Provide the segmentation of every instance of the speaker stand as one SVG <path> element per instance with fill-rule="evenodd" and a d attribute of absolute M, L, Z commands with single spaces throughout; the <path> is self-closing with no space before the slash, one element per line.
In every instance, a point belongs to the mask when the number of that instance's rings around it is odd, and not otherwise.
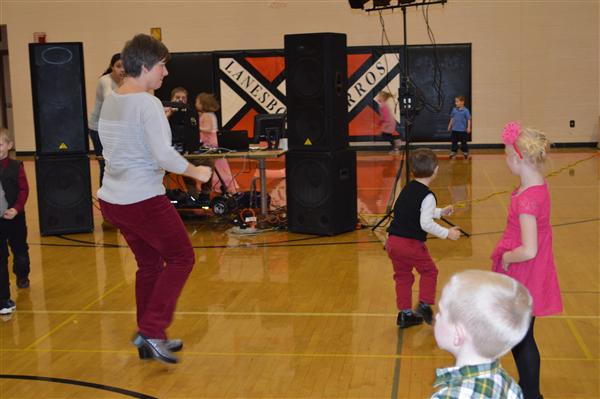
<path fill-rule="evenodd" d="M 401 180 L 402 172 L 405 161 L 404 155 L 400 161 L 400 165 L 395 176 L 394 182 L 387 203 L 385 215 L 372 227 L 372 231 L 374 231 L 384 222 L 389 218 L 390 218 L 392 213 L 394 209 L 393 206 L 395 202 L 396 198 L 396 193 L 398 186 L 398 184 Z"/>
<path fill-rule="evenodd" d="M 412 91 L 409 68 L 408 55 L 406 8 L 411 7 L 426 6 L 434 4 L 444 4 L 448 0 L 424 1 L 418 3 L 414 2 L 406 4 L 399 3 L 393 6 L 375 7 L 365 11 L 379 11 L 389 9 L 401 8 L 403 20 L 403 38 L 404 42 L 403 51 L 403 69 L 400 81 L 399 96 L 399 103 L 401 114 L 404 118 L 403 119 L 405 137 L 404 158 L 401 162 L 394 183 L 387 207 L 385 216 L 372 228 L 372 232 L 386 220 L 390 217 L 394 209 L 393 204 L 395 201 L 395 193 L 397 185 L 401 177 L 403 163 L 405 163 L 405 185 L 410 181 L 410 149 L 412 125 L 418 112 L 416 101 L 416 95 Z"/>

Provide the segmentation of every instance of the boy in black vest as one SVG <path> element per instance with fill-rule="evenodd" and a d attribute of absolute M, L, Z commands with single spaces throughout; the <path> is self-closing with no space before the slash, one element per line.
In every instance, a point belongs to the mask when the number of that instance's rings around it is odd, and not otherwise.
<path fill-rule="evenodd" d="M 394 217 L 388 229 L 389 236 L 386 245 L 386 249 L 393 264 L 397 306 L 398 310 L 397 324 L 401 329 L 420 324 L 424 321 L 431 325 L 433 314 L 430 306 L 434 303 L 438 271 L 425 245 L 428 232 L 442 239 L 457 240 L 461 235 L 458 227 L 447 229 L 434 222 L 432 218 L 439 218 L 443 215 L 450 215 L 453 211 L 453 206 L 448 206 L 442 209 L 436 207 L 436 197 L 428 187 L 435 178 L 439 169 L 436 155 L 430 149 L 418 149 L 412 152 L 409 160 L 414 178 L 402 190 L 394 206 Z M 419 303 L 413 313 L 412 307 L 412 286 L 415 279 L 412 272 L 413 266 L 420 275 Z"/>
<path fill-rule="evenodd" d="M 6 208 L 0 216 L 0 314 L 11 314 L 16 308 L 16 304 L 10 298 L 9 276 L 8 269 L 9 244 L 13 254 L 13 271 L 17 277 L 17 285 L 20 289 L 29 287 L 29 257 L 27 241 L 27 229 L 24 208 L 29 192 L 27 180 L 22 162 L 10 159 L 8 155 L 13 143 L 7 130 L 0 128 L 0 180 L 5 198 Z"/>

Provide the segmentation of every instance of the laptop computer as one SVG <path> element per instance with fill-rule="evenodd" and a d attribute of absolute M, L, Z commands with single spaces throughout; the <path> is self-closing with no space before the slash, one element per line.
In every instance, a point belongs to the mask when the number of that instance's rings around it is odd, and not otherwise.
<path fill-rule="evenodd" d="M 247 130 L 223 130 L 217 132 L 217 138 L 219 147 L 233 151 L 245 152 L 249 151 L 249 141 L 248 134 Z"/>

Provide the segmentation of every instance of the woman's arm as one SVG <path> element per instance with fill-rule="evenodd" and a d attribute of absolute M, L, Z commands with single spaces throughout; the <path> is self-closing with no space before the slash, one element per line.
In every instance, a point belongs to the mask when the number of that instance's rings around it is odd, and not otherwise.
<path fill-rule="evenodd" d="M 509 265 L 512 263 L 523 262 L 534 258 L 537 254 L 538 247 L 537 238 L 537 224 L 535 216 L 528 214 L 520 214 L 519 218 L 521 234 L 521 239 L 522 245 L 510 251 L 505 252 L 502 257 L 502 261 L 504 269 L 507 270 Z"/>
<path fill-rule="evenodd" d="M 152 98 L 148 105 L 143 107 L 142 114 L 142 120 L 144 135 L 144 140 L 157 163 L 164 170 L 178 174 L 183 174 L 188 168 L 189 162 L 178 153 L 171 145 L 171 133 L 169 124 L 164 112 L 164 108 L 158 99 Z"/>

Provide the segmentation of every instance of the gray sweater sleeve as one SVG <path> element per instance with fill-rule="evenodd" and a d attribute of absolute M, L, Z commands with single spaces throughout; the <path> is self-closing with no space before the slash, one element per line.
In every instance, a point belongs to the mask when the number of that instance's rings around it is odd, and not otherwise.
<path fill-rule="evenodd" d="M 144 108 L 141 115 L 145 140 L 150 151 L 161 168 L 172 173 L 181 174 L 188 168 L 188 161 L 179 154 L 172 146 L 171 141 L 172 139 L 170 127 L 160 100 L 152 96 L 149 106 Z"/>

